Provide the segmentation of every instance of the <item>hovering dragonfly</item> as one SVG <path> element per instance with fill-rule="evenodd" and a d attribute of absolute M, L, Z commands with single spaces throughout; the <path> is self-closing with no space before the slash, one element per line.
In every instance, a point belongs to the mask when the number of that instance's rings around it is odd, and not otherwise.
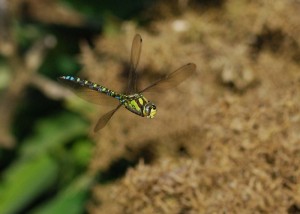
<path fill-rule="evenodd" d="M 147 92 L 157 92 L 174 87 L 195 73 L 196 67 L 195 63 L 190 63 L 183 66 L 171 73 L 151 84 L 142 90 L 138 91 L 136 84 L 136 70 L 140 59 L 142 44 L 142 39 L 140 35 L 136 34 L 133 40 L 131 52 L 130 67 L 128 84 L 126 93 L 117 93 L 105 87 L 92 82 L 71 76 L 62 76 L 58 78 L 59 82 L 65 85 L 72 90 L 80 97 L 90 102 L 101 105 L 104 105 L 116 103 L 117 107 L 103 115 L 98 121 L 94 129 L 94 133 L 105 127 L 108 122 L 117 110 L 122 106 L 123 106 L 130 111 L 142 117 L 153 118 L 156 114 L 157 109 L 155 104 L 144 97 L 142 93 Z"/>

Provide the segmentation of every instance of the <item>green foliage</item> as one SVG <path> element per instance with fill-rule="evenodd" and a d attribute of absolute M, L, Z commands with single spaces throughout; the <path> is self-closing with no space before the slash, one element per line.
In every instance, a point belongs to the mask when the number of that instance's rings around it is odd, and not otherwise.
<path fill-rule="evenodd" d="M 91 177 L 87 176 L 82 176 L 71 184 L 70 185 L 69 187 L 63 190 L 59 193 L 57 197 L 43 205 L 31 212 L 33 214 L 48 214 L 67 213 L 72 214 L 83 213 L 84 211 L 85 199 L 86 201 L 88 191 L 87 191 L 90 185 L 92 180 Z"/>
<path fill-rule="evenodd" d="M 21 148 L 21 152 L 23 156 L 29 157 L 48 152 L 52 150 L 54 152 L 64 143 L 68 142 L 73 139 L 79 136 L 84 135 L 87 131 L 88 126 L 86 122 L 74 115 L 68 113 L 64 113 L 55 117 L 47 118 L 38 122 L 36 126 L 36 133 L 30 138 L 26 140 Z"/>
<path fill-rule="evenodd" d="M 69 179 L 64 179 L 60 177 L 60 172 L 63 165 L 60 161 L 65 159 L 74 160 L 71 165 L 69 163 L 68 168 L 64 167 L 64 175 L 72 174 L 73 178 L 77 176 L 74 172 L 76 168 L 85 168 L 90 158 L 92 146 L 87 139 L 75 142 L 74 148 L 69 151 L 65 144 L 70 142 L 78 137 L 83 135 L 87 132 L 88 124 L 77 116 L 69 113 L 63 113 L 53 117 L 42 119 L 36 123 L 35 133 L 21 144 L 22 146 L 19 151 L 19 157 L 4 173 L 0 189 L 0 213 L 14 213 L 23 208 L 36 199 L 44 192 L 54 188 L 57 181 L 61 182 L 62 179 L 66 182 L 62 186 L 68 185 Z M 93 177 L 86 176 L 75 181 L 70 187 L 58 194 L 58 197 L 54 199 L 50 202 L 46 202 L 47 213 L 66 213 L 65 210 L 75 210 L 79 211 L 83 209 L 88 188 Z M 45 213 L 45 209 L 41 208 L 34 213 Z M 67 155 L 67 157 L 60 157 L 60 155 Z M 74 211 L 69 213 L 79 213 Z"/>
<path fill-rule="evenodd" d="M 6 214 L 10 213 L 14 213 L 18 211 L 28 204 L 28 203 L 50 187 L 54 182 L 57 177 L 58 167 L 54 160 L 47 155 L 39 155 L 30 159 L 26 161 L 19 160 L 11 166 L 9 168 L 4 174 L 3 178 L 3 182 L 0 188 L 0 213 Z"/>
<path fill-rule="evenodd" d="M 10 72 L 8 66 L 7 67 L 4 63 L 0 63 L 0 90 L 8 86 L 9 80 L 10 79 L 9 72 Z"/>
<path fill-rule="evenodd" d="M 71 152 L 73 155 L 74 160 L 78 166 L 84 167 L 88 165 L 89 162 L 92 155 L 92 148 L 93 146 L 89 140 L 83 139 L 85 140 L 81 140 L 77 141 L 71 151 Z"/>

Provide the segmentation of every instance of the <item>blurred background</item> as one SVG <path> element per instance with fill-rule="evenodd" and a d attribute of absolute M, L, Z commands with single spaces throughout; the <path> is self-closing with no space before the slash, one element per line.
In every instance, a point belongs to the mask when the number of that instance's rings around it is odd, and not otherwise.
<path fill-rule="evenodd" d="M 44 0 L 0 0 L 0 213 L 190 213 L 279 213 L 300 213 L 300 36 L 300 2 L 296 0 L 212 0 L 141 0 L 122 1 Z M 132 39 L 137 32 L 143 37 L 142 53 L 138 71 L 138 85 L 140 89 L 190 61 L 197 65 L 196 75 L 182 83 L 176 88 L 147 96 L 158 108 L 156 118 L 149 120 L 135 115 L 123 109 L 117 112 L 107 126 L 95 134 L 93 128 L 99 117 L 111 109 L 106 106 L 97 106 L 80 99 L 57 81 L 57 77 L 64 75 L 78 76 L 122 93 L 126 88 Z"/>

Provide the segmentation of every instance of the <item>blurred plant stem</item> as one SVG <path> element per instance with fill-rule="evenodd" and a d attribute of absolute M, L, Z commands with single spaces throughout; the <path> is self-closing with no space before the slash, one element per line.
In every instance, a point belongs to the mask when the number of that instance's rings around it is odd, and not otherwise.
<path fill-rule="evenodd" d="M 0 22 L 0 32 L 6 32 L 4 33 L 0 33 L 0 52 L 5 58 L 9 68 L 11 77 L 6 89 L 2 93 L 2 98 L 0 102 L 0 146 L 7 148 L 11 148 L 15 146 L 15 140 L 10 131 L 16 108 L 22 99 L 24 94 L 25 88 L 29 85 L 32 80 L 37 80 L 32 76 L 35 76 L 37 71 L 44 59 L 45 54 L 47 50 L 55 45 L 55 42 L 50 43 L 46 41 L 50 40 L 47 36 L 35 42 L 23 56 L 20 54 L 18 42 L 14 36 L 15 34 L 13 26 L 12 28 L 13 19 L 7 8 L 7 1 L 1 0 L 0 3 L 0 20 L 4 20 Z"/>
<path fill-rule="evenodd" d="M 78 12 L 69 8 L 55 0 L 46 0 L 42 1 L 36 0 L 28 0 L 16 1 L 0 0 L 0 53 L 5 59 L 7 71 L 10 80 L 1 94 L 2 98 L 0 102 L 0 147 L 11 148 L 15 146 L 15 140 L 10 131 L 17 106 L 21 103 L 23 98 L 25 89 L 31 84 L 37 88 L 47 96 L 52 99 L 56 99 L 67 96 L 66 90 L 53 81 L 49 80 L 38 74 L 38 70 L 44 61 L 48 49 L 53 48 L 56 44 L 56 38 L 51 35 L 44 35 L 37 38 L 31 38 L 31 46 L 26 47 L 24 54 L 24 47 L 20 45 L 20 25 L 22 35 L 23 18 L 33 20 L 42 23 L 58 25 L 75 26 L 82 26 L 85 22 L 83 16 Z"/>

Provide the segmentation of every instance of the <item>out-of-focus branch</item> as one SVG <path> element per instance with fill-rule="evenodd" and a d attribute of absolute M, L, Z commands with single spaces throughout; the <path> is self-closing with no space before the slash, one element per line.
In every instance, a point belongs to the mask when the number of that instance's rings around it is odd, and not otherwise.
<path fill-rule="evenodd" d="M 14 137 L 10 133 L 11 126 L 17 105 L 22 102 L 23 93 L 28 85 L 31 83 L 52 99 L 58 99 L 67 96 L 67 91 L 63 89 L 57 84 L 37 74 L 37 71 L 43 61 L 48 49 L 56 45 L 56 39 L 52 36 L 47 36 L 33 44 L 31 48 L 26 52 L 25 56 L 19 54 L 19 45 L 14 36 L 15 35 L 14 28 L 11 27 L 13 23 L 13 19 L 25 16 L 46 23 L 61 24 L 71 26 L 81 26 L 84 21 L 83 17 L 79 13 L 61 5 L 57 1 L 49 0 L 39 1 L 41 0 L 0 0 L 0 54 L 5 57 L 9 68 L 11 72 L 10 82 L 7 84 L 7 88 L 1 93 L 0 108 L 0 146 L 8 148 L 14 147 L 15 143 Z"/>
<path fill-rule="evenodd" d="M 11 125 L 13 121 L 13 117 L 17 106 L 21 101 L 23 97 L 23 93 L 28 85 L 36 74 L 37 69 L 39 68 L 44 59 L 45 54 L 47 50 L 55 45 L 55 41 L 53 42 L 49 42 L 50 38 L 48 37 L 36 42 L 29 50 L 25 55 L 24 59 L 20 56 L 17 50 L 17 43 L 9 37 L 3 36 L 0 39 L 0 52 L 6 57 L 8 65 L 11 70 L 11 81 L 6 88 L 2 94 L 2 98 L 0 101 L 0 146 L 8 148 L 14 147 L 15 143 L 14 137 L 11 135 L 10 131 Z M 9 28 L 5 29 L 5 25 L 2 25 L 1 31 L 5 30 L 11 33 Z"/>
<path fill-rule="evenodd" d="M 15 143 L 13 136 L 10 133 L 11 124 L 12 122 L 16 107 L 23 97 L 23 93 L 25 89 L 30 82 L 31 77 L 35 72 L 43 59 L 42 57 L 37 57 L 38 55 L 43 56 L 46 48 L 36 49 L 36 52 L 29 51 L 26 56 L 24 62 L 21 58 L 15 51 L 11 54 L 7 56 L 7 61 L 12 72 L 12 76 L 11 81 L 8 86 L 4 91 L 0 103 L 0 146 L 3 146 L 9 148 L 13 147 Z"/>
<path fill-rule="evenodd" d="M 65 99 L 68 97 L 74 96 L 72 92 L 68 90 L 60 84 L 42 76 L 43 75 L 36 74 L 36 76 L 35 74 L 31 80 L 31 83 L 48 97 L 54 100 L 58 100 Z"/>
<path fill-rule="evenodd" d="M 9 2 L 12 14 L 15 16 L 20 16 L 24 15 L 40 22 L 52 24 L 66 25 L 75 27 L 82 26 L 84 22 L 84 20 L 81 14 L 67 7 L 55 0 L 41 0 L 43 1 L 37 0 L 10 0 Z"/>

